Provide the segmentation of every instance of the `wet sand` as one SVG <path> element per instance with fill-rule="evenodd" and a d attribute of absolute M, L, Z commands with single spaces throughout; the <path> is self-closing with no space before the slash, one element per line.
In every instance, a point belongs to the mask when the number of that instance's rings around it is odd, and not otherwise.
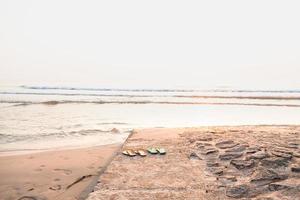
<path fill-rule="evenodd" d="M 84 190 L 97 179 L 98 175 L 111 159 L 114 154 L 121 146 L 120 144 L 116 144 L 112 145 L 106 145 L 97 147 L 69 150 L 64 150 L 43 152 L 23 155 L 7 156 L 0 156 L 0 199 L 6 200 L 29 199 L 43 200 L 44 199 L 67 200 L 79 199 L 84 196 Z M 78 183 L 75 182 L 79 179 Z"/>
<path fill-rule="evenodd" d="M 94 191 L 89 195 L 88 200 L 125 199 L 158 199 L 184 199 L 213 200 L 236 199 L 277 200 L 300 200 L 300 126 L 239 126 L 227 127 L 213 127 L 170 129 L 159 128 L 155 129 L 139 130 L 132 135 L 123 146 L 123 150 L 130 149 L 137 149 L 151 147 L 164 147 L 167 151 L 167 155 L 153 155 L 129 157 L 119 152 L 99 179 Z"/>

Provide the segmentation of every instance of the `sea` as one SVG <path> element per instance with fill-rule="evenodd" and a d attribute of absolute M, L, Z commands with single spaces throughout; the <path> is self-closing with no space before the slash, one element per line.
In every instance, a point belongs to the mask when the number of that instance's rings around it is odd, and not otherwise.
<path fill-rule="evenodd" d="M 123 142 L 133 129 L 156 127 L 185 127 L 208 126 L 239 125 L 294 125 L 300 123 L 300 90 L 295 89 L 283 90 L 257 90 L 233 88 L 142 88 L 121 88 L 46 86 L 21 85 L 17 86 L 0 86 L 0 155 L 13 154 L 60 149 L 89 147 Z"/>

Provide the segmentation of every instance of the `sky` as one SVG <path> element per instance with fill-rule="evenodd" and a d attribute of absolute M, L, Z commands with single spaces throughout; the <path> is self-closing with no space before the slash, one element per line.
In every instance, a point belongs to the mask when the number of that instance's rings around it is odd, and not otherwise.
<path fill-rule="evenodd" d="M 189 1 L 165 0 L 153 1 L 134 0 L 120 1 L 80 0 L 0 0 L 0 85 L 41 85 L 82 86 L 131 88 L 210 87 L 226 87 L 263 89 L 267 88 L 276 89 L 300 89 L 300 28 L 299 24 L 300 14 L 300 1 L 254 0 L 250 1 L 232 0 Z"/>

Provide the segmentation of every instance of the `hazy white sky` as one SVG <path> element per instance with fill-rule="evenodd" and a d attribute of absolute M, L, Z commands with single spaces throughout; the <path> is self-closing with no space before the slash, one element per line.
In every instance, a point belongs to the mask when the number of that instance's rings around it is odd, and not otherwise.
<path fill-rule="evenodd" d="M 134 1 L 64 0 L 0 0 L 0 84 L 79 85 L 114 87 L 175 87 L 180 86 L 191 87 L 222 86 L 266 88 L 289 88 L 300 89 L 300 1 L 279 0 L 257 0 L 245 1 L 241 0 L 178 1 L 173 0 L 169 1 L 159 0 L 146 1 L 138 0 Z"/>

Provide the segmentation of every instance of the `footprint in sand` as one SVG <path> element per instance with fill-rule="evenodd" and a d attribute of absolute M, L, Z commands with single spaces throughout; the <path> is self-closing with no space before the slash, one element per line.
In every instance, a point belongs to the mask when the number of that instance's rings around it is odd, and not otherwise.
<path fill-rule="evenodd" d="M 62 186 L 61 188 L 61 185 L 55 185 L 48 188 L 51 190 L 55 190 L 53 191 L 60 190 L 61 190 Z"/>
<path fill-rule="evenodd" d="M 43 197 L 29 196 L 23 196 L 18 199 L 19 200 L 45 200 L 47 199 Z"/>
<path fill-rule="evenodd" d="M 95 168 L 92 164 L 91 166 L 86 167 L 89 169 L 94 169 Z"/>
<path fill-rule="evenodd" d="M 95 164 L 97 163 L 93 163 L 90 165 L 86 167 L 89 169 L 94 169 L 95 168 Z"/>
<path fill-rule="evenodd" d="M 18 199 L 19 200 L 37 200 L 37 198 L 32 196 L 24 196 Z"/>
<path fill-rule="evenodd" d="M 65 175 L 69 175 L 72 174 L 72 170 L 64 169 L 54 169 L 54 171 L 60 171 L 64 173 Z"/>

